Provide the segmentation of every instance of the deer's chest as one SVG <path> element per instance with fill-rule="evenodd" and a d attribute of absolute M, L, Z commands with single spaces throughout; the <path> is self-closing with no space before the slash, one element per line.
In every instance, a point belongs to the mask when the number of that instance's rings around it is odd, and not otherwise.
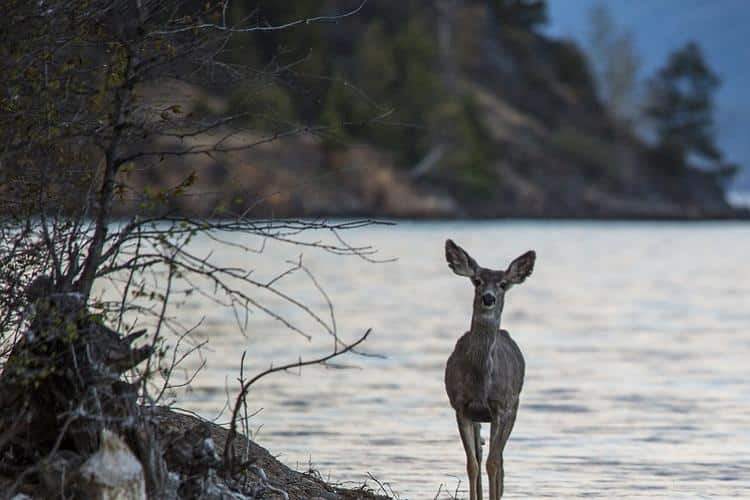
<path fill-rule="evenodd" d="M 459 342 L 449 361 L 447 369 L 452 373 L 446 373 L 446 388 L 454 405 L 477 405 L 486 407 L 494 402 L 501 405 L 512 404 L 517 398 L 523 382 L 524 370 L 523 358 L 518 348 L 505 331 L 478 337 L 468 337 L 465 342 Z"/>
<path fill-rule="evenodd" d="M 494 392 L 501 390 L 507 377 L 506 376 L 508 369 L 502 355 L 502 346 L 500 346 L 496 336 L 492 336 L 484 342 L 478 343 L 469 347 L 468 363 L 464 367 L 465 372 L 463 376 L 467 377 L 472 381 L 478 395 L 487 398 Z"/>

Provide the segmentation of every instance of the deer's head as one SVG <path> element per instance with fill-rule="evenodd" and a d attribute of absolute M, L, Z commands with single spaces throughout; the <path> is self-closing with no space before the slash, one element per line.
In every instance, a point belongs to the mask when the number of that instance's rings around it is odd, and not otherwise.
<path fill-rule="evenodd" d="M 446 260 L 456 275 L 469 277 L 475 289 L 474 304 L 474 319 L 483 318 L 487 321 L 499 323 L 504 303 L 504 295 L 512 286 L 522 283 L 533 271 L 536 255 L 533 250 L 528 251 L 511 262 L 505 270 L 495 270 L 481 267 L 466 251 L 449 239 L 445 243 Z"/>

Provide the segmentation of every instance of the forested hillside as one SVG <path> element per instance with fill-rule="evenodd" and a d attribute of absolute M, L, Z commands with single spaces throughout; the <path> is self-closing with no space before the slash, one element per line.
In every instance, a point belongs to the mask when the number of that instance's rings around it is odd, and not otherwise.
<path fill-rule="evenodd" d="M 227 64 L 250 64 L 259 69 L 254 80 L 199 89 L 168 82 L 145 93 L 163 99 L 184 99 L 183 107 L 197 114 L 249 113 L 243 128 L 232 135 L 232 142 L 278 137 L 252 150 L 216 155 L 182 164 L 183 173 L 154 166 L 131 177 L 136 185 L 174 185 L 183 174 L 196 170 L 196 185 L 209 195 L 180 201 L 179 206 L 211 214 L 250 208 L 259 214 L 283 215 L 503 216 L 638 217 L 697 217 L 730 215 L 721 185 L 724 172 L 692 169 L 685 156 L 664 145 L 650 147 L 613 119 L 598 98 L 587 59 L 573 42 L 546 38 L 534 31 L 546 16 L 545 1 L 495 0 L 398 1 L 302 0 L 285 2 L 234 2 L 227 15 L 236 20 L 250 19 L 263 28 L 321 16 L 342 17 L 301 23 L 291 29 L 236 34 L 222 56 Z"/>

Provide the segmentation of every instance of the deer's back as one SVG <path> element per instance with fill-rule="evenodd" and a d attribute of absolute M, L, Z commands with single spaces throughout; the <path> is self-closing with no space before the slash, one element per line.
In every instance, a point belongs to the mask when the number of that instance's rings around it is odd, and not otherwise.
<path fill-rule="evenodd" d="M 492 411 L 509 411 L 516 407 L 523 384 L 525 365 L 522 353 L 507 331 L 502 330 L 489 333 L 468 332 L 459 339 L 446 365 L 445 380 L 446 390 L 451 404 L 456 411 L 462 412 L 475 421 L 489 421 Z"/>

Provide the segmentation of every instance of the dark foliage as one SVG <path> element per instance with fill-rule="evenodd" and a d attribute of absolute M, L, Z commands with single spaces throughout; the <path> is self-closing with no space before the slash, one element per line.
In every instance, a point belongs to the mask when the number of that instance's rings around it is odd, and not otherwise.
<path fill-rule="evenodd" d="M 530 29 L 547 22 L 547 4 L 546 0 L 492 0 L 491 2 L 495 7 L 501 23 L 526 29 Z"/>
<path fill-rule="evenodd" d="M 665 65 L 651 81 L 649 87 L 650 103 L 646 111 L 648 117 L 654 122 L 662 150 L 671 151 L 670 155 L 676 159 L 680 155 L 685 156 L 693 154 L 713 162 L 721 161 L 721 154 L 715 143 L 714 130 L 714 106 L 713 97 L 721 81 L 708 65 L 699 46 L 692 41 L 670 55 Z"/>
<path fill-rule="evenodd" d="M 556 63 L 558 76 L 561 81 L 576 89 L 591 89 L 593 85 L 593 79 L 588 60 L 585 55 L 576 44 L 570 41 L 565 41 L 552 45 L 553 59 Z"/>

